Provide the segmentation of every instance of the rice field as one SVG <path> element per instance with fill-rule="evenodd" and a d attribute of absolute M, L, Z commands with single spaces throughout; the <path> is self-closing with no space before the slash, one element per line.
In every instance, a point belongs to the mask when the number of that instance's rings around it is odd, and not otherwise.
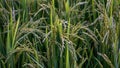
<path fill-rule="evenodd" d="M 0 0 L 0 68 L 120 68 L 120 14 L 120 0 Z"/>

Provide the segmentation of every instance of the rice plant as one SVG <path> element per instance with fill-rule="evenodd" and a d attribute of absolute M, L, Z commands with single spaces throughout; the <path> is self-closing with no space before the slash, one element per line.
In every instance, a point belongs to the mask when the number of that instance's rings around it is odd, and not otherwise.
<path fill-rule="evenodd" d="M 0 0 L 0 68 L 119 68 L 120 66 L 120 49 L 119 51 L 120 45 L 120 0 Z"/>

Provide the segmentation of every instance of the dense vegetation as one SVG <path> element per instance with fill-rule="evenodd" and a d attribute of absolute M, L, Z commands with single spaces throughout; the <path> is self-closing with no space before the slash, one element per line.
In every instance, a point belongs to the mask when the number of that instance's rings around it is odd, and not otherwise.
<path fill-rule="evenodd" d="M 120 0 L 0 0 L 0 68 L 120 68 L 120 50 L 119 52 L 120 44 Z"/>

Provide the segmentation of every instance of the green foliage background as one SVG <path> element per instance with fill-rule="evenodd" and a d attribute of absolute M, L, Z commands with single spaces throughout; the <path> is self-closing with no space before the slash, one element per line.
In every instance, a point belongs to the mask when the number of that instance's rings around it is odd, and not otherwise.
<path fill-rule="evenodd" d="M 120 44 L 120 0 L 0 0 L 0 68 L 119 68 L 120 66 L 120 50 L 119 52 Z"/>

